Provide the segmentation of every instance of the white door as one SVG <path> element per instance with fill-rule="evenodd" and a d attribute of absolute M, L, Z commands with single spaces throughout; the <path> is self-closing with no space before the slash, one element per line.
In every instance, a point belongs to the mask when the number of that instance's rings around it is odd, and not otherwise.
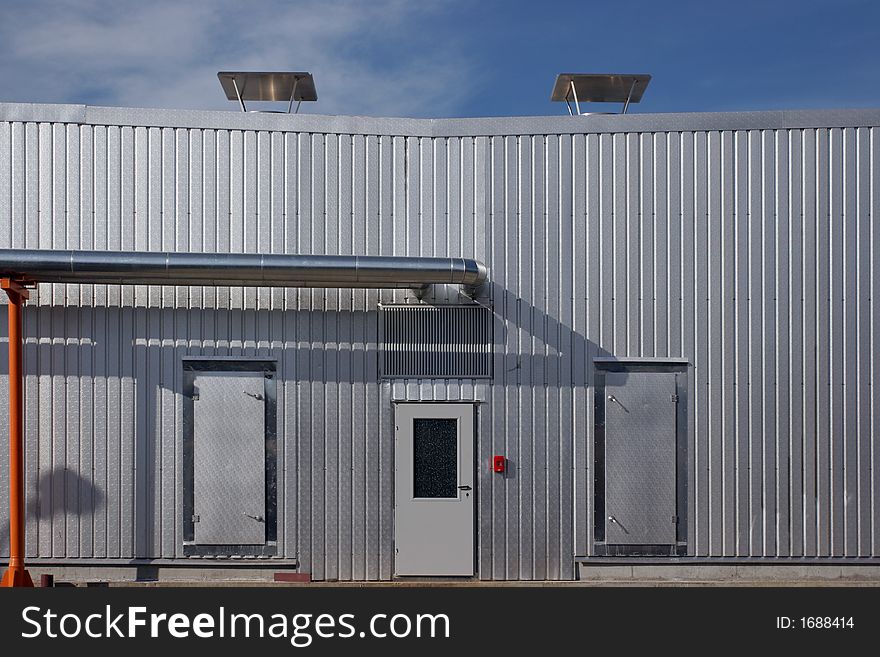
<path fill-rule="evenodd" d="M 470 576 L 474 574 L 474 405 L 436 403 L 432 404 L 397 404 L 395 415 L 395 575 L 454 576 Z"/>

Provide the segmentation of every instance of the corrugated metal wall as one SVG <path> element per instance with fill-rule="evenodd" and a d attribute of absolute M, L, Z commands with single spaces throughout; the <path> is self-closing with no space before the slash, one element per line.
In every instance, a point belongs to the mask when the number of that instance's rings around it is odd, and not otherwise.
<path fill-rule="evenodd" d="M 880 556 L 880 465 L 875 335 L 879 325 L 877 248 L 879 120 L 862 127 L 455 136 L 386 135 L 12 121 L 0 122 L 0 247 L 466 256 L 489 264 L 496 340 L 493 382 L 446 380 L 381 382 L 378 370 L 378 304 L 407 300 L 403 292 L 46 285 L 25 311 L 27 420 L 28 554 L 43 557 L 181 557 L 181 358 L 194 355 L 275 356 L 279 370 L 279 533 L 281 551 L 319 579 L 380 579 L 392 576 L 393 400 L 479 400 L 479 573 L 485 579 L 573 578 L 575 555 L 589 555 L 592 538 L 592 358 L 599 357 L 687 357 L 694 366 L 689 377 L 689 554 L 696 556 Z M 507 454 L 514 475 L 501 479 L 487 470 L 491 454 Z M 6 469 L 0 471 L 0 531 L 6 526 Z M 435 301 L 461 302 L 457 288 L 442 288 Z"/>

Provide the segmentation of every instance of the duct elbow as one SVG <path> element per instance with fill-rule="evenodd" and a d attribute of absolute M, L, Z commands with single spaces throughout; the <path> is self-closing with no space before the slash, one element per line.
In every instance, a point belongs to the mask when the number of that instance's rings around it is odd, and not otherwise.
<path fill-rule="evenodd" d="M 479 288 L 488 278 L 489 271 L 485 264 L 479 261 L 465 258 L 462 262 L 462 274 L 460 280 L 455 281 L 468 288 Z"/>
<path fill-rule="evenodd" d="M 479 295 L 480 291 L 488 278 L 489 271 L 487 266 L 481 262 L 476 260 L 464 260 L 464 275 L 460 283 L 465 294 L 470 297 L 474 298 Z"/>

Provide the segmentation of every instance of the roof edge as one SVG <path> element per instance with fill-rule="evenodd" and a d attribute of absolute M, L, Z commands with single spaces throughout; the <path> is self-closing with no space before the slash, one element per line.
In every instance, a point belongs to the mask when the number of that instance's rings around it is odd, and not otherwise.
<path fill-rule="evenodd" d="M 0 121 L 64 123 L 90 125 L 248 130 L 337 134 L 430 137 L 497 136 L 511 135 L 669 132 L 725 130 L 880 127 L 880 109 L 784 110 L 733 112 L 712 112 L 609 114 L 460 118 L 425 119 L 347 116 L 341 115 L 247 113 L 219 110 L 199 110 L 130 108 L 64 104 L 0 103 Z"/>

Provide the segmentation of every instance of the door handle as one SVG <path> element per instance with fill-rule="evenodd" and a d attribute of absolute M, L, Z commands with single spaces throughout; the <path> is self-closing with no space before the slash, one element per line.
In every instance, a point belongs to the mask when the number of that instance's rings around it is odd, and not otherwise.
<path fill-rule="evenodd" d="M 472 487 L 468 485 L 462 485 L 458 486 L 459 491 L 460 490 L 468 491 L 472 490 Z"/>
<path fill-rule="evenodd" d="M 264 520 L 263 516 L 257 516 L 246 513 L 243 512 L 243 515 L 254 520 L 258 522 L 264 522 Z"/>
<path fill-rule="evenodd" d="M 244 394 L 257 400 L 262 400 L 264 399 L 263 395 L 252 393 L 247 391 L 243 391 Z"/>

